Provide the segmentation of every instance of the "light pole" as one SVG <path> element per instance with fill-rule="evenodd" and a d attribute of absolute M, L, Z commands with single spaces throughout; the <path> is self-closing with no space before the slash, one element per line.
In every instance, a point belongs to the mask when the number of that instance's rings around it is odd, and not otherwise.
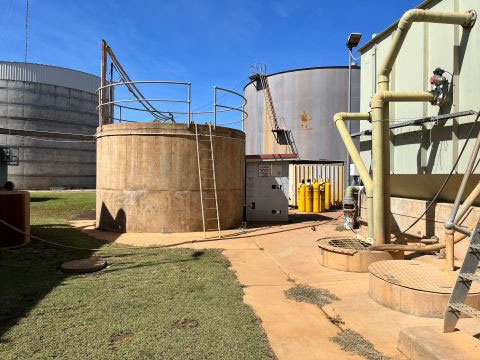
<path fill-rule="evenodd" d="M 351 33 L 348 38 L 346 44 L 349 54 L 349 59 L 348 82 L 348 88 L 347 107 L 349 114 L 351 111 L 351 103 L 352 71 L 352 49 L 358 45 L 360 41 L 362 35 L 359 33 Z M 346 180 L 344 184 L 345 188 L 350 185 L 350 170 L 351 160 L 349 154 L 347 153 L 345 177 Z M 348 131 L 351 135 L 351 119 L 348 122 Z"/>

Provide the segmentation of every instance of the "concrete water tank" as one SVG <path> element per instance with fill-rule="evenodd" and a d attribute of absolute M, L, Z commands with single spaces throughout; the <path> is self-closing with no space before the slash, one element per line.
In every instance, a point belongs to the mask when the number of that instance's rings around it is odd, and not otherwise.
<path fill-rule="evenodd" d="M 197 147 L 194 128 L 178 123 L 119 123 L 104 125 L 97 129 L 97 192 L 96 201 L 97 227 L 105 230 L 121 232 L 185 232 L 202 231 L 202 220 L 197 155 Z M 240 225 L 243 219 L 245 134 L 238 130 L 217 126 L 213 134 L 216 178 L 221 229 L 226 229 Z M 210 143 L 202 140 L 199 151 L 208 150 Z M 212 179 L 202 183 L 203 188 L 213 187 Z M 208 132 L 207 125 L 199 125 L 200 132 Z M 206 159 L 202 159 L 201 169 L 210 164 Z"/>
<path fill-rule="evenodd" d="M 274 107 L 280 128 L 291 130 L 301 160 L 320 160 L 345 161 L 347 155 L 346 150 L 333 121 L 334 113 L 348 110 L 348 67 L 321 67 L 293 70 L 272 74 L 267 76 Z M 245 110 L 248 114 L 248 118 L 245 123 L 246 141 L 246 155 L 281 153 L 290 153 L 288 146 L 277 144 L 265 105 L 263 89 L 258 81 L 252 81 L 245 87 L 244 94 L 247 100 Z M 352 68 L 352 112 L 359 111 L 360 68 L 356 66 Z M 352 132 L 359 132 L 358 122 L 353 122 Z"/>
<path fill-rule="evenodd" d="M 96 109 L 98 98 L 95 93 L 100 83 L 99 77 L 74 70 L 53 66 L 27 63 L 7 62 L 0 62 L 0 128 L 94 135 L 98 120 Z M 0 135 L 0 146 L 19 147 L 19 166 L 8 166 L 9 178 L 21 189 L 48 189 L 54 187 L 79 188 L 95 188 L 95 143 L 64 140 L 60 138 L 39 138 L 22 136 Z"/>

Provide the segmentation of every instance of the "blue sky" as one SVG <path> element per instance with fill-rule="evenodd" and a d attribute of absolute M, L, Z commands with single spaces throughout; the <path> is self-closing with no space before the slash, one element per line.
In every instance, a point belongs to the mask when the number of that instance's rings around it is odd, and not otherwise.
<path fill-rule="evenodd" d="M 315 0 L 278 1 L 266 0 L 217 0 L 205 1 L 183 0 L 99 0 L 30 0 L 29 33 L 29 51 L 27 61 L 71 68 L 99 75 L 100 68 L 101 38 L 106 39 L 132 78 L 139 80 L 168 80 L 191 81 L 193 109 L 211 102 L 213 85 L 241 90 L 247 79 L 251 63 L 266 63 L 268 73 L 297 68 L 334 65 L 347 65 L 348 61 L 345 40 L 350 32 L 364 33 L 362 44 L 374 33 L 380 31 L 400 17 L 404 11 L 417 5 L 421 0 L 383 1 L 377 0 L 337 1 Z M 25 41 L 25 0 L 0 0 L 0 60 L 23 61 Z"/>

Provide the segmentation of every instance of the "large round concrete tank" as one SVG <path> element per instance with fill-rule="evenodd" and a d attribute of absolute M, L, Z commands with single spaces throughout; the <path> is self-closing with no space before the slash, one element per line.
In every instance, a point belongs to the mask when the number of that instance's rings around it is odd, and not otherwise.
<path fill-rule="evenodd" d="M 108 124 L 98 128 L 97 135 L 97 226 L 101 229 L 120 232 L 184 232 L 203 231 L 199 179 L 199 169 L 197 157 L 197 145 L 194 128 L 178 123 L 139 122 Z M 238 130 L 217 126 L 213 132 L 214 161 L 220 221 L 222 230 L 240 225 L 243 219 L 245 134 Z M 207 137 L 201 136 L 199 143 L 199 154 L 204 153 L 209 154 L 210 144 Z M 200 156 L 200 169 L 212 168 L 211 153 L 207 156 Z M 213 180 L 202 175 L 202 187 L 204 190 L 213 188 Z M 198 125 L 200 133 L 208 133 L 208 126 Z M 205 203 L 203 208 L 214 208 L 214 203 Z M 217 218 L 215 213 L 207 213 L 206 218 Z M 211 228 L 217 228 L 216 223 L 210 223 Z"/>
<path fill-rule="evenodd" d="M 346 150 L 333 121 L 334 113 L 348 110 L 348 67 L 323 67 L 294 70 L 272 74 L 267 76 L 270 91 L 279 127 L 291 131 L 300 159 L 307 160 L 319 160 L 344 161 L 347 155 Z M 289 146 L 278 144 L 273 132 L 270 117 L 266 110 L 263 90 L 260 81 L 252 81 L 245 87 L 244 92 L 248 104 L 244 107 L 249 116 L 245 122 L 246 142 L 246 155 L 257 154 L 290 153 Z M 360 68 L 356 66 L 352 68 L 352 84 L 351 111 L 355 112 L 359 110 Z M 352 122 L 352 132 L 359 132 L 359 122 Z"/>
<path fill-rule="evenodd" d="M 52 66 L 28 63 L 0 62 L 0 128 L 4 128 L 90 135 L 94 135 L 98 120 L 96 109 L 98 98 L 95 93 L 100 83 L 99 77 L 74 70 Z M 0 135 L 0 146 L 15 147 L 19 148 L 19 166 L 8 166 L 9 179 L 22 189 L 47 189 L 55 187 L 70 188 L 95 188 L 95 143 L 54 138 Z"/>

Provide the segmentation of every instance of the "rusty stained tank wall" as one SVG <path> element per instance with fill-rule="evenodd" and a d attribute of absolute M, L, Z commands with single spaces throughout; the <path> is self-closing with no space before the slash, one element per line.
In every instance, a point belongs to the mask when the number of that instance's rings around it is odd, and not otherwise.
<path fill-rule="evenodd" d="M 158 123 L 123 123 L 105 125 L 97 130 L 97 179 L 96 216 L 97 226 L 101 229 L 120 232 L 185 232 L 202 231 L 202 219 L 199 186 L 196 142 L 193 129 L 188 129 L 186 124 Z M 245 135 L 242 131 L 222 127 L 217 127 L 214 133 L 215 164 L 221 226 L 223 230 L 240 225 L 243 220 Z M 209 151 L 201 151 L 201 168 L 211 167 Z M 213 188 L 213 179 L 202 182 L 202 188 Z M 200 149 L 207 150 L 210 146 L 209 141 L 200 141 Z M 198 125 L 202 132 L 208 131 L 206 125 Z M 211 228 L 216 228 L 215 222 L 210 222 Z M 213 219 L 214 213 L 206 216 Z"/>
<path fill-rule="evenodd" d="M 323 67 L 294 70 L 268 75 L 268 81 L 279 126 L 291 130 L 301 159 L 306 160 L 321 160 L 346 161 L 346 150 L 333 121 L 334 113 L 348 110 L 348 67 Z M 288 153 L 289 149 L 284 145 L 280 145 L 276 142 L 265 105 L 263 90 L 258 81 L 249 83 L 245 88 L 244 93 L 248 103 L 245 107 L 248 117 L 245 123 L 246 141 L 246 155 L 255 154 Z M 352 111 L 359 111 L 360 68 L 355 66 L 352 70 Z M 352 125 L 352 132 L 359 132 L 359 124 L 355 121 Z"/>

